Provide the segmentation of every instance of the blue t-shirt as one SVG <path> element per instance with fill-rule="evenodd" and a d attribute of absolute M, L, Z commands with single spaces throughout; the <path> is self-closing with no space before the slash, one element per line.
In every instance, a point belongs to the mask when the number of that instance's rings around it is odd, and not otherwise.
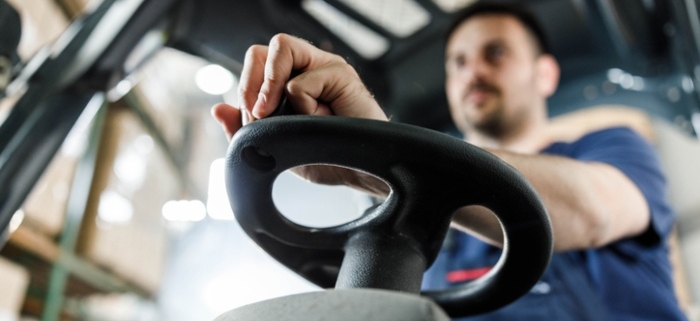
<path fill-rule="evenodd" d="M 651 221 L 647 230 L 638 236 L 620 240 L 600 248 L 578 251 L 555 253 L 545 274 L 530 292 L 510 305 L 493 312 L 459 320 L 489 321 L 512 320 L 592 320 L 596 321 L 613 320 L 687 320 L 679 308 L 674 292 L 668 255 L 667 238 L 673 225 L 674 215 L 667 202 L 665 178 L 662 173 L 660 163 L 652 147 L 630 129 L 619 127 L 592 132 L 572 143 L 556 143 L 543 150 L 542 154 L 559 155 L 587 162 L 600 162 L 610 164 L 621 171 L 634 182 L 644 195 L 650 208 Z M 451 231 L 438 258 L 425 275 L 423 283 L 425 289 L 439 289 L 468 282 L 486 273 L 499 260 L 501 249 L 486 244 L 464 233 Z"/>

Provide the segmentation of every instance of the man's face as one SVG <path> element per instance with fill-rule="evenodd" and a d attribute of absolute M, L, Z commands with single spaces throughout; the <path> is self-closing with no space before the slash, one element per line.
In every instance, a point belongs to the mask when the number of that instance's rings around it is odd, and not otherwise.
<path fill-rule="evenodd" d="M 538 57 L 532 37 L 518 20 L 512 16 L 493 14 L 485 14 L 470 18 L 456 29 L 448 41 L 446 49 L 446 91 L 452 117 L 458 128 L 465 133 L 474 130 L 494 138 L 502 137 L 508 130 L 519 126 L 528 119 L 529 115 L 538 104 L 543 104 L 544 100 L 537 88 L 537 73 L 536 62 Z"/>

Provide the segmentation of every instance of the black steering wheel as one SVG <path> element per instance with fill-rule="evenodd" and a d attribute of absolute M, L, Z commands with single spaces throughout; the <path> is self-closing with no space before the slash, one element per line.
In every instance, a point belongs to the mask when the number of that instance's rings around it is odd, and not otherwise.
<path fill-rule="evenodd" d="M 305 278 L 324 288 L 376 288 L 419 293 L 423 273 L 436 258 L 455 210 L 466 205 L 482 205 L 492 210 L 500 220 L 505 236 L 503 253 L 497 265 L 486 275 L 470 283 L 445 290 L 421 293 L 435 300 L 451 317 L 472 315 L 494 310 L 513 301 L 530 290 L 544 273 L 552 253 L 551 225 L 546 210 L 532 187 L 517 171 L 493 155 L 455 138 L 430 130 L 408 125 L 353 118 L 308 116 L 280 116 L 260 120 L 243 127 L 234 137 L 227 152 L 226 167 L 226 182 L 229 199 L 234 213 L 241 226 L 252 239 L 277 260 Z M 277 176 L 287 169 L 308 164 L 330 164 L 359 170 L 383 179 L 392 188 L 388 198 L 356 220 L 331 228 L 310 228 L 293 223 L 281 214 L 272 201 L 272 186 Z"/>

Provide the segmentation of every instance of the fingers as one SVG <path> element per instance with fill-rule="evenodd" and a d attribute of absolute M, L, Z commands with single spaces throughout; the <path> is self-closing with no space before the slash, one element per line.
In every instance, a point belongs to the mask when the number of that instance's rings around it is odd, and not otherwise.
<path fill-rule="evenodd" d="M 230 105 L 222 103 L 218 103 L 212 107 L 211 112 L 214 118 L 221 124 L 228 139 L 231 140 L 232 136 L 242 127 L 242 111 Z"/>
<path fill-rule="evenodd" d="M 302 74 L 289 81 L 286 87 L 288 98 L 298 113 L 314 115 L 326 115 L 333 114 L 348 117 L 370 118 L 380 120 L 386 120 L 385 114 L 364 85 L 355 71 L 349 64 L 334 62 Z"/>
<path fill-rule="evenodd" d="M 252 54 L 256 55 L 249 68 L 250 75 L 246 75 L 245 81 L 241 80 L 242 91 L 247 93 L 246 99 L 251 99 L 251 92 L 258 92 L 255 105 L 244 105 L 246 109 L 250 110 L 252 115 L 257 118 L 264 118 L 274 111 L 280 100 L 287 82 L 291 77 L 292 71 L 304 72 L 318 68 L 329 63 L 345 61 L 340 57 L 318 49 L 306 41 L 289 35 L 279 34 L 272 38 L 265 54 L 261 48 L 254 49 Z M 262 65 L 258 62 L 264 57 L 266 62 Z M 264 75 L 261 82 L 260 78 L 260 74 Z M 259 74 L 256 76 L 252 73 Z"/>
<path fill-rule="evenodd" d="M 342 57 L 320 50 L 304 40 L 280 33 L 270 41 L 269 46 L 256 45 L 251 47 L 247 52 L 239 84 L 239 96 L 244 119 L 242 125 L 252 120 L 267 117 L 274 111 L 286 90 L 293 106 L 300 114 L 323 115 L 337 114 L 342 116 L 372 118 L 386 120 L 386 116 L 366 88 L 355 71 Z M 292 72 L 299 75 L 292 79 Z"/>
<path fill-rule="evenodd" d="M 265 64 L 268 54 L 268 46 L 254 45 L 249 48 L 246 53 L 243 67 L 239 81 L 238 91 L 240 108 L 251 113 L 258 98 L 258 94 L 263 83 L 264 77 Z"/>

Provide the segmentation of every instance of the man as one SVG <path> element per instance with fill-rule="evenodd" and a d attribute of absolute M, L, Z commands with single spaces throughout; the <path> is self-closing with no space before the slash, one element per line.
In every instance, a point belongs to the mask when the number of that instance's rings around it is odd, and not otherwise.
<path fill-rule="evenodd" d="M 471 7 L 451 30 L 446 45 L 446 90 L 452 118 L 469 142 L 490 151 L 523 173 L 540 195 L 551 217 L 556 253 L 546 274 L 529 294 L 501 310 L 473 318 L 479 320 L 684 320 L 674 296 L 665 241 L 674 220 L 665 200 L 665 183 L 652 148 L 627 128 L 612 128 L 588 134 L 571 143 L 554 142 L 547 134 L 546 99 L 556 90 L 559 74 L 558 65 L 547 49 L 540 30 L 530 16 L 519 10 L 498 6 L 479 5 Z M 350 116 L 387 120 L 385 116 L 355 72 L 342 58 L 319 50 L 303 40 L 279 34 L 266 46 L 253 46 L 247 53 L 239 89 L 241 109 L 221 104 L 211 110 L 230 138 L 244 123 L 269 116 L 285 92 L 297 112 L 306 114 Z M 443 287 L 470 281 L 487 272 L 500 257 L 500 250 L 464 233 L 452 236 L 423 281 L 428 288 Z M 502 231 L 496 218 L 483 208 L 473 207 L 460 209 L 452 219 L 456 227 L 494 245 L 502 243 Z M 305 167 L 299 174 L 318 183 L 349 185 L 375 194 L 386 195 L 387 187 L 373 178 L 353 172 L 324 167 Z M 292 70 L 300 74 L 290 80 Z"/>

